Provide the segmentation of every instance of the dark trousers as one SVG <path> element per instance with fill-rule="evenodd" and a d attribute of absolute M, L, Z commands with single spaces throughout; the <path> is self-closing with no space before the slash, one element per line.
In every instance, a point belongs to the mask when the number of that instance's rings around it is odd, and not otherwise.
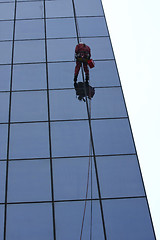
<path fill-rule="evenodd" d="M 85 75 L 89 77 L 89 70 L 87 62 L 82 62 L 76 61 L 75 74 L 75 76 L 78 76 L 80 68 L 81 68 L 81 67 L 83 63 L 83 70 L 84 68 Z"/>

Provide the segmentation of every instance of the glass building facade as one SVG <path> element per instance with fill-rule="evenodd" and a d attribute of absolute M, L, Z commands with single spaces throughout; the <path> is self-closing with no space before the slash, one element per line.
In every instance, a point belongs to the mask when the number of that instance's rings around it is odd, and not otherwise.
<path fill-rule="evenodd" d="M 0 0 L 0 156 L 0 240 L 69 240 L 83 239 L 102 240 L 154 240 L 155 236 L 138 160 L 115 60 L 101 2 L 100 0 L 46 0 L 42 1 Z M 95 87 L 95 95 L 93 100 L 86 99 L 86 103 L 77 100 L 73 84 L 73 79 L 75 63 L 74 56 L 74 50 L 76 45 L 80 40 L 91 46 L 91 51 L 96 67 L 90 70 L 90 84 Z M 81 70 L 78 81 L 84 81 L 84 74 Z"/>

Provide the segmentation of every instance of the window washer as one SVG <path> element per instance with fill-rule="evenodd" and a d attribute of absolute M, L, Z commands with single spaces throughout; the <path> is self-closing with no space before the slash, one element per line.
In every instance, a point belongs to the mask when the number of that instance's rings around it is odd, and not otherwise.
<path fill-rule="evenodd" d="M 82 42 L 81 42 L 76 46 L 75 51 L 76 64 L 74 78 L 74 83 L 76 83 L 80 68 L 82 65 L 83 63 L 83 67 L 85 74 L 85 79 L 87 83 L 89 80 L 89 75 L 88 60 L 89 60 L 91 56 L 91 52 L 90 47 L 85 44 Z"/>

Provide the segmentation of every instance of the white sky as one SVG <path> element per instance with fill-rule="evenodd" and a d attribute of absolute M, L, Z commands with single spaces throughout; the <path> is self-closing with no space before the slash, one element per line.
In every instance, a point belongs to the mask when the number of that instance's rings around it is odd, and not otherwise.
<path fill-rule="evenodd" d="M 160 159 L 159 155 L 160 141 L 160 0 L 102 0 L 105 12 L 109 30 L 117 64 L 123 89 L 136 146 L 146 190 L 157 240 L 160 240 Z"/>

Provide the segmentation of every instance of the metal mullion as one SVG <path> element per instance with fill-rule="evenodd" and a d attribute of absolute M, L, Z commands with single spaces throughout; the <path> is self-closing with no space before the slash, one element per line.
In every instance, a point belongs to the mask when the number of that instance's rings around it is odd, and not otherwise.
<path fill-rule="evenodd" d="M 12 88 L 13 72 L 13 65 L 14 51 L 14 47 L 15 31 L 16 18 L 16 14 L 17 0 L 15 0 L 14 16 L 13 33 L 12 51 L 11 64 L 11 71 L 10 86 L 10 90 L 9 107 L 8 124 L 8 132 L 7 149 L 7 153 L 6 170 L 6 174 L 5 191 L 5 201 L 4 218 L 4 240 L 6 240 L 6 233 L 7 225 L 6 227 L 7 221 L 7 209 L 8 193 L 8 178 L 9 162 L 9 156 L 10 140 L 10 131 L 11 115 L 11 109 L 12 93 Z"/>
<path fill-rule="evenodd" d="M 51 132 L 50 115 L 50 107 L 49 92 L 49 88 L 48 71 L 48 63 L 47 46 L 47 42 L 46 25 L 46 15 L 45 0 L 43 1 L 44 5 L 44 24 L 45 40 L 45 49 L 46 65 L 46 73 L 47 89 L 47 95 L 48 111 L 48 122 L 49 138 L 49 143 L 50 159 L 50 165 L 51 181 L 51 186 L 52 202 L 52 207 L 53 223 L 53 232 L 54 240 L 56 240 L 56 233 L 55 218 L 55 214 L 54 197 L 54 190 L 53 177 L 52 154 L 52 147 L 51 136 Z"/>

